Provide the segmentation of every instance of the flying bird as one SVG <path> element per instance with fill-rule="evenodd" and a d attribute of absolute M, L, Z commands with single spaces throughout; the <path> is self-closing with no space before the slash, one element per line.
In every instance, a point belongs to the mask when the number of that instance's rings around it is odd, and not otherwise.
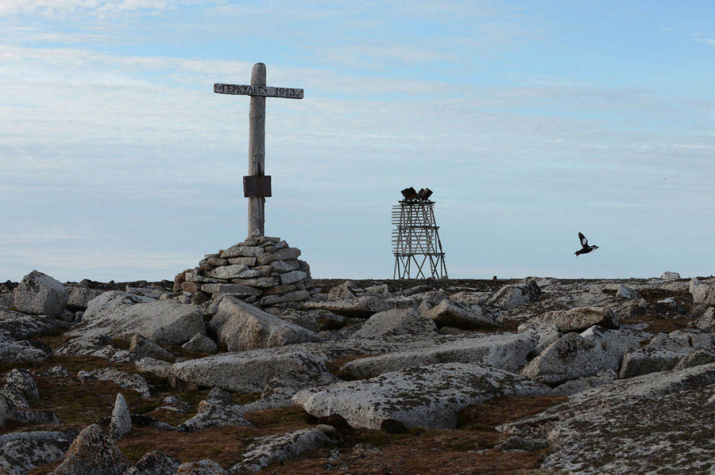
<path fill-rule="evenodd" d="M 583 248 L 574 253 L 577 257 L 581 254 L 584 254 L 589 253 L 594 250 L 599 248 L 595 245 L 590 246 L 589 247 L 587 238 L 580 232 L 579 233 L 579 237 L 582 247 Z"/>

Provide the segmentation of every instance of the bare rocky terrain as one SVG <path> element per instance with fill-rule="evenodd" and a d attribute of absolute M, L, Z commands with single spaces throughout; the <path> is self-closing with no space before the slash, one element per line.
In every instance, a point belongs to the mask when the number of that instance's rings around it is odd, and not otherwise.
<path fill-rule="evenodd" d="M 309 269 L 289 248 L 270 241 L 253 258 L 242 248 L 218 252 L 169 282 L 60 282 L 35 270 L 18 283 L 0 284 L 0 474 L 69 474 L 376 473 L 380 474 L 475 473 L 715 473 L 715 277 L 683 278 L 668 271 L 659 278 L 620 280 L 572 280 L 533 277 L 517 280 L 312 280 Z"/>

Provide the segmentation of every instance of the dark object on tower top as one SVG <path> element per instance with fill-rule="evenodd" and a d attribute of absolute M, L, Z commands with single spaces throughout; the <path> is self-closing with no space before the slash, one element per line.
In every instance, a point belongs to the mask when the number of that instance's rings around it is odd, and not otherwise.
<path fill-rule="evenodd" d="M 412 186 L 401 191 L 402 195 L 403 195 L 406 201 L 414 201 L 418 200 L 423 201 L 428 201 L 429 197 L 434 193 L 428 188 L 424 188 L 417 192 Z"/>

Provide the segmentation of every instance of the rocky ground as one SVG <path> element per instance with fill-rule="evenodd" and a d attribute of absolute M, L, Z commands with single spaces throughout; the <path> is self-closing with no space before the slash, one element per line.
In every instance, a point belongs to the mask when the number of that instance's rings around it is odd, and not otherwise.
<path fill-rule="evenodd" d="M 19 283 L 0 284 L 0 474 L 72 474 L 371 473 L 387 474 L 434 473 L 715 473 L 715 277 L 684 279 L 673 273 L 646 280 L 562 280 L 551 278 L 512 280 L 371 281 L 313 280 L 310 300 L 259 306 L 273 300 L 214 294 L 212 298 L 174 290 L 177 282 L 63 283 L 34 271 Z"/>

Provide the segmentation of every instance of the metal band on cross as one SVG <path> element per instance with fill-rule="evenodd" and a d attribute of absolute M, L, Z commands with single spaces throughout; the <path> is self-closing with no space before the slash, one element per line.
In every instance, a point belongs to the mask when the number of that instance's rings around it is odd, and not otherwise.
<path fill-rule="evenodd" d="M 244 196 L 248 198 L 248 236 L 250 237 L 256 234 L 263 236 L 265 227 L 265 198 L 271 196 L 271 177 L 265 175 L 265 111 L 266 97 L 276 97 L 294 99 L 303 99 L 304 89 L 298 89 L 266 86 L 266 66 L 262 63 L 258 63 L 253 66 L 251 80 L 251 85 L 214 84 L 214 92 L 220 94 L 243 95 L 251 96 L 249 116 L 249 152 L 248 175 L 243 177 Z"/>

